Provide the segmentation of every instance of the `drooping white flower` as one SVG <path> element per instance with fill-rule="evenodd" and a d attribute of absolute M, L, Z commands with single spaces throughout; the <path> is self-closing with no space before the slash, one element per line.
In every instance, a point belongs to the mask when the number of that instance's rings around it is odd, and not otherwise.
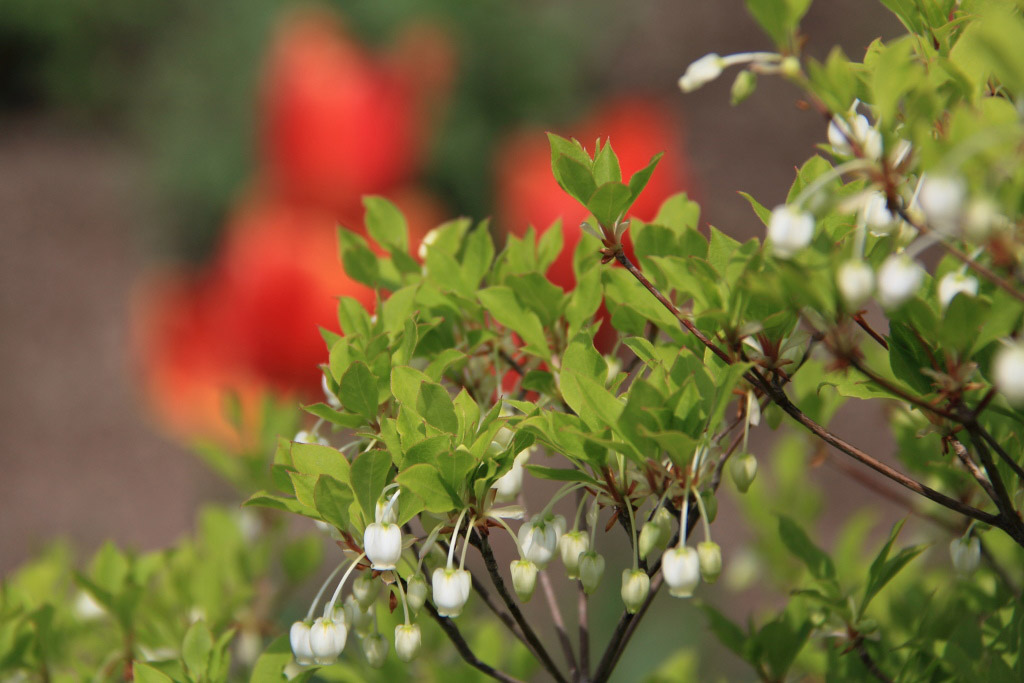
<path fill-rule="evenodd" d="M 303 621 L 295 621 L 290 628 L 290 643 L 293 654 L 297 663 L 304 666 L 313 664 L 315 659 L 313 652 L 310 646 L 310 625 Z"/>
<path fill-rule="evenodd" d="M 389 641 L 380 633 L 372 633 L 367 635 L 362 639 L 361 644 L 363 652 L 368 664 L 374 668 L 380 668 L 385 664 L 390 645 Z"/>
<path fill-rule="evenodd" d="M 593 550 L 589 550 L 579 556 L 579 575 L 581 583 L 586 594 L 592 594 L 599 584 L 603 575 L 605 568 L 605 562 L 604 558 Z"/>
<path fill-rule="evenodd" d="M 888 257 L 883 263 L 878 272 L 877 289 L 878 302 L 886 309 L 896 308 L 915 295 L 922 283 L 924 276 L 924 270 L 922 266 L 904 254 L 895 254 Z"/>
<path fill-rule="evenodd" d="M 997 389 L 1012 405 L 1019 406 L 1024 405 L 1024 343 L 1016 341 L 998 350 L 993 361 L 992 370 L 994 383 Z"/>
<path fill-rule="evenodd" d="M 767 237 L 771 244 L 772 252 L 778 258 L 789 259 L 809 244 L 813 238 L 814 228 L 814 220 L 812 215 L 806 211 L 802 211 L 788 205 L 781 205 L 772 210 L 767 231 Z"/>
<path fill-rule="evenodd" d="M 955 271 L 948 273 L 941 278 L 938 285 L 938 296 L 943 309 L 947 308 L 950 304 L 955 296 L 959 294 L 964 294 L 973 297 L 977 296 L 979 284 L 977 279 L 971 276 Z"/>
<path fill-rule="evenodd" d="M 333 663 L 344 649 L 347 638 L 347 627 L 342 619 L 330 619 L 323 617 L 318 617 L 310 628 L 309 637 L 309 644 L 316 663 L 324 665 Z"/>
<path fill-rule="evenodd" d="M 918 195 L 918 201 L 927 221 L 933 229 L 947 236 L 955 235 L 958 229 L 966 193 L 966 186 L 963 180 L 958 177 L 938 175 L 927 175 L 922 178 Z"/>
<path fill-rule="evenodd" d="M 849 309 L 854 310 L 860 307 L 873 294 L 875 277 L 873 270 L 869 264 L 860 259 L 852 259 L 841 264 L 836 273 L 837 287 L 844 302 Z"/>
<path fill-rule="evenodd" d="M 373 569 L 379 571 L 393 570 L 401 556 L 402 550 L 402 538 L 401 529 L 395 524 L 384 524 L 373 522 L 365 528 L 363 545 L 366 556 L 371 562 Z"/>
<path fill-rule="evenodd" d="M 950 544 L 951 557 L 954 568 L 959 575 L 966 576 L 974 573 L 980 564 L 980 557 L 981 551 L 979 539 L 974 535 L 967 539 L 961 538 L 954 539 Z"/>
<path fill-rule="evenodd" d="M 520 527 L 518 534 L 519 545 L 522 549 L 523 557 L 536 563 L 539 568 L 545 568 L 555 554 L 559 540 L 565 529 L 565 519 L 560 515 L 537 515 Z"/>
<path fill-rule="evenodd" d="M 526 559 L 520 559 L 512 562 L 510 566 L 510 571 L 515 592 L 522 602 L 526 602 L 531 598 L 536 586 L 538 572 L 538 568 L 536 564 L 530 560 Z"/>
<path fill-rule="evenodd" d="M 494 483 L 493 488 L 496 489 L 495 502 L 508 502 L 514 500 L 520 492 L 522 488 L 524 472 L 524 466 L 528 461 L 531 456 L 531 449 L 527 448 L 515 456 L 511 469 L 503 475 Z"/>
<path fill-rule="evenodd" d="M 726 65 L 724 59 L 716 53 L 709 53 L 690 64 L 677 83 L 684 93 L 689 93 L 696 90 L 719 77 Z"/>
<path fill-rule="evenodd" d="M 300 430 L 294 436 L 293 441 L 297 443 L 322 445 L 326 446 L 329 445 L 327 440 L 306 430 Z"/>
<path fill-rule="evenodd" d="M 420 650 L 422 638 L 419 625 L 415 623 L 397 625 L 395 631 L 395 651 L 400 660 L 408 662 L 414 659 Z"/>
<path fill-rule="evenodd" d="M 687 546 L 677 546 L 667 550 L 662 557 L 662 571 L 665 582 L 669 587 L 670 594 L 674 597 L 691 597 L 694 590 L 701 578 L 700 563 L 698 552 Z"/>
<path fill-rule="evenodd" d="M 577 530 L 572 532 L 565 533 L 559 540 L 558 545 L 559 553 L 562 561 L 567 571 L 567 575 L 569 579 L 576 579 L 579 575 L 579 563 L 580 555 L 589 549 L 589 535 L 584 531 Z"/>
<path fill-rule="evenodd" d="M 700 570 L 701 576 L 705 582 L 711 584 L 716 582 L 722 570 L 722 559 L 721 550 L 718 544 L 710 541 L 705 541 L 697 544 L 697 552 L 699 560 Z"/>
<path fill-rule="evenodd" d="M 433 599 L 440 616 L 449 617 L 458 617 L 468 599 L 471 586 L 471 576 L 469 571 L 463 569 L 438 567 L 432 574 Z"/>
<path fill-rule="evenodd" d="M 889 211 L 886 196 L 882 192 L 873 191 L 868 194 L 861 206 L 861 215 L 870 233 L 876 236 L 883 236 L 891 234 L 899 225 L 900 220 Z"/>
<path fill-rule="evenodd" d="M 639 610 L 648 596 L 650 589 L 650 577 L 642 569 L 625 569 L 622 574 L 621 596 L 628 612 L 633 615 Z"/>
<path fill-rule="evenodd" d="M 982 242 L 988 238 L 993 230 L 1006 225 L 1008 220 L 1000 213 L 999 206 L 989 198 L 979 198 L 970 202 L 965 213 L 963 225 L 965 237 L 974 242 Z"/>

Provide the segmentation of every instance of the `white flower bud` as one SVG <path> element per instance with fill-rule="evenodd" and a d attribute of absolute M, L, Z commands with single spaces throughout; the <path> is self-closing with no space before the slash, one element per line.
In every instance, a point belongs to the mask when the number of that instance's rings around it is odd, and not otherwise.
<path fill-rule="evenodd" d="M 861 215 L 870 233 L 876 236 L 883 236 L 891 234 L 898 226 L 901 221 L 889 211 L 886 196 L 882 192 L 873 191 L 868 194 L 861 206 Z"/>
<path fill-rule="evenodd" d="M 1005 225 L 1007 221 L 999 212 L 999 207 L 989 198 L 980 198 L 970 202 L 964 215 L 964 229 L 965 237 L 974 242 L 982 242 L 987 239 L 994 229 Z"/>
<path fill-rule="evenodd" d="M 531 598 L 536 586 L 538 571 L 537 565 L 533 561 L 521 559 L 512 562 L 510 566 L 510 571 L 515 592 L 522 602 L 527 602 Z"/>
<path fill-rule="evenodd" d="M 757 82 L 757 77 L 755 73 L 747 69 L 743 69 L 737 75 L 732 85 L 730 93 L 730 103 L 735 106 L 741 103 L 749 97 L 755 91 Z"/>
<path fill-rule="evenodd" d="M 851 155 L 853 151 L 850 141 L 857 143 L 866 159 L 873 160 L 880 158 L 882 150 L 882 139 L 880 134 L 870 123 L 864 115 L 857 115 L 849 122 L 836 115 L 829 124 L 827 134 L 829 142 L 836 154 L 843 155 Z"/>
<path fill-rule="evenodd" d="M 812 241 L 814 230 L 814 220 L 811 214 L 787 205 L 779 205 L 772 211 L 767 230 L 767 238 L 771 242 L 772 252 L 777 258 L 788 259 L 807 246 Z"/>
<path fill-rule="evenodd" d="M 381 633 L 372 633 L 365 636 L 362 640 L 361 644 L 363 652 L 368 664 L 373 668 L 380 668 L 385 664 L 390 645 L 389 641 Z"/>
<path fill-rule="evenodd" d="M 508 502 L 514 500 L 521 490 L 523 481 L 524 471 L 524 467 L 531 455 L 531 449 L 526 449 L 518 454 L 515 458 L 511 469 L 503 475 L 494 483 L 493 487 L 496 491 L 495 501 L 500 502 Z"/>
<path fill-rule="evenodd" d="M 579 572 L 580 580 L 586 594 L 592 594 L 599 584 L 603 575 L 605 568 L 605 562 L 604 557 L 591 550 L 581 554 L 579 558 Z"/>
<path fill-rule="evenodd" d="M 948 307 L 956 295 L 960 294 L 965 294 L 971 297 L 977 296 L 979 284 L 976 278 L 959 272 L 954 271 L 946 274 L 940 281 L 938 287 L 938 295 L 942 309 L 944 309 Z"/>
<path fill-rule="evenodd" d="M 756 476 L 758 465 L 756 458 L 750 453 L 738 454 L 730 459 L 729 466 L 730 474 L 739 492 L 744 493 L 749 489 Z"/>
<path fill-rule="evenodd" d="M 364 551 L 374 570 L 383 571 L 395 569 L 402 552 L 402 538 L 401 529 L 395 524 L 381 524 L 376 522 L 367 525 L 364 534 Z"/>
<path fill-rule="evenodd" d="M 648 596 L 650 588 L 650 578 L 642 569 L 625 569 L 622 574 L 621 596 L 628 612 L 633 615 L 639 610 Z"/>
<path fill-rule="evenodd" d="M 352 587 L 352 594 L 358 602 L 359 606 L 364 610 L 368 609 L 376 599 L 380 592 L 381 588 L 381 582 L 373 579 L 369 572 L 364 572 L 357 577 L 353 582 Z"/>
<path fill-rule="evenodd" d="M 432 574 L 433 599 L 440 616 L 449 617 L 458 617 L 468 599 L 471 586 L 471 576 L 469 571 L 461 569 L 438 567 Z"/>
<path fill-rule="evenodd" d="M 301 430 L 296 433 L 293 439 L 293 442 L 305 444 L 316 444 L 326 446 L 330 444 L 322 437 L 315 435 L 311 432 L 306 430 Z"/>
<path fill-rule="evenodd" d="M 553 516 L 549 514 L 543 517 L 536 516 L 528 522 L 521 526 L 518 535 L 519 543 L 522 550 L 524 559 L 529 559 L 536 563 L 539 568 L 545 568 L 555 554 L 559 540 L 565 528 L 565 519 L 560 515 Z"/>
<path fill-rule="evenodd" d="M 721 56 L 715 53 L 709 53 L 690 64 L 678 82 L 680 89 L 685 93 L 693 92 L 708 83 L 718 78 L 725 67 L 725 63 Z"/>
<path fill-rule="evenodd" d="M 342 404 L 336 395 L 332 392 L 326 375 L 322 375 L 321 378 L 322 391 L 329 406 L 337 410 L 342 408 Z"/>
<path fill-rule="evenodd" d="M 333 663 L 344 649 L 347 638 L 347 628 L 343 621 L 319 617 L 314 621 L 309 634 L 309 643 L 316 663 L 324 665 Z"/>
<path fill-rule="evenodd" d="M 645 559 L 652 554 L 665 548 L 672 535 L 672 516 L 665 507 L 660 507 L 651 519 L 641 529 L 638 540 L 639 558 Z"/>
<path fill-rule="evenodd" d="M 674 597 L 691 597 L 694 590 L 701 578 L 701 566 L 698 552 L 687 546 L 676 546 L 666 551 L 662 557 L 662 570 L 665 583 L 669 586 L 670 595 Z"/>
<path fill-rule="evenodd" d="M 400 660 L 407 662 L 413 660 L 417 655 L 420 649 L 422 640 L 420 626 L 414 622 L 410 624 L 400 624 L 396 626 L 395 633 L 395 646 L 396 654 Z"/>
<path fill-rule="evenodd" d="M 295 621 L 290 628 L 290 641 L 293 654 L 297 663 L 304 666 L 313 664 L 315 657 L 310 646 L 310 625 L 303 621 Z"/>
<path fill-rule="evenodd" d="M 406 598 L 409 609 L 415 612 L 419 611 L 426 600 L 428 589 L 425 577 L 422 573 L 418 573 L 409 578 L 406 587 Z"/>
<path fill-rule="evenodd" d="M 579 563 L 580 555 L 589 549 L 589 537 L 586 532 L 577 530 L 563 535 L 559 540 L 558 545 L 560 557 L 567 571 L 567 575 L 569 579 L 577 579 L 579 576 Z"/>
<path fill-rule="evenodd" d="M 962 178 L 946 176 L 931 176 L 927 175 L 922 178 L 918 195 L 918 202 L 928 222 L 933 229 L 945 235 L 950 236 L 954 235 L 957 231 L 966 194 L 966 187 Z"/>
<path fill-rule="evenodd" d="M 871 295 L 874 289 L 874 272 L 870 265 L 860 259 L 852 259 L 841 264 L 837 271 L 837 287 L 846 306 L 853 311 L 859 308 Z"/>
<path fill-rule="evenodd" d="M 879 269 L 877 287 L 878 291 L 877 296 L 879 303 L 886 309 L 896 308 L 911 298 L 921 286 L 924 276 L 924 268 L 904 254 L 894 255 L 888 257 Z"/>
<path fill-rule="evenodd" d="M 375 522 L 383 524 L 396 524 L 398 520 L 398 508 L 397 504 L 388 505 L 389 501 L 382 498 L 377 501 L 375 505 Z"/>
<path fill-rule="evenodd" d="M 957 573 L 963 576 L 967 576 L 974 573 L 980 564 L 980 557 L 981 553 L 980 542 L 977 537 L 972 536 L 966 539 L 962 538 L 954 539 L 950 544 L 951 557 L 954 568 Z"/>
<path fill-rule="evenodd" d="M 336 527 L 326 522 L 319 520 L 312 520 L 316 528 L 321 532 L 328 535 L 334 540 L 339 541 L 343 540 L 343 537 Z"/>
<path fill-rule="evenodd" d="M 440 235 L 440 231 L 436 228 L 427 232 L 424 236 L 420 244 L 417 252 L 420 260 L 422 261 L 426 259 L 429 248 L 435 243 Z"/>
<path fill-rule="evenodd" d="M 993 381 L 997 389 L 1012 405 L 1019 406 L 1024 405 L 1024 342 L 1014 342 L 997 351 L 992 366 Z"/>
<path fill-rule="evenodd" d="M 722 570 L 722 559 L 721 550 L 718 544 L 710 541 L 705 541 L 697 544 L 697 552 L 699 560 L 701 576 L 705 582 L 711 584 L 716 582 Z"/>

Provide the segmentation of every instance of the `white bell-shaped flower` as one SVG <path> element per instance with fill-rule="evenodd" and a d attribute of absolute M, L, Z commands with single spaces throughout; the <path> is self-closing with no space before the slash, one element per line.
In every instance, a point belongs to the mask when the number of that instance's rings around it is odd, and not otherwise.
<path fill-rule="evenodd" d="M 946 274 L 940 280 L 938 286 L 938 295 L 940 303 L 943 309 L 947 308 L 950 304 L 955 296 L 959 294 L 964 294 L 971 297 L 977 296 L 979 284 L 977 279 L 966 274 L 954 271 Z"/>
<path fill-rule="evenodd" d="M 1013 405 L 1018 406 L 1024 405 L 1024 342 L 1016 341 L 998 350 L 995 355 L 992 366 L 993 380 L 997 390 Z"/>
<path fill-rule="evenodd" d="M 373 668 L 380 668 L 385 664 L 390 645 L 389 641 L 380 633 L 372 633 L 365 636 L 361 642 L 361 647 L 368 664 Z"/>
<path fill-rule="evenodd" d="M 642 569 L 625 569 L 622 574 L 621 596 L 628 612 L 633 615 L 639 610 L 648 596 L 650 589 L 650 577 Z"/>
<path fill-rule="evenodd" d="M 471 586 L 471 576 L 469 571 L 462 569 L 438 567 L 432 574 L 433 599 L 440 616 L 449 617 L 458 617 L 468 599 Z"/>
<path fill-rule="evenodd" d="M 522 550 L 524 559 L 529 559 L 536 563 L 539 568 L 545 568 L 556 552 L 559 540 L 565 530 L 565 519 L 560 515 L 547 514 L 542 516 L 538 515 L 520 527 L 518 535 L 519 543 Z"/>
<path fill-rule="evenodd" d="M 589 549 L 590 542 L 588 534 L 584 531 L 578 530 L 566 533 L 559 539 L 558 545 L 560 557 L 567 571 L 567 575 L 569 579 L 576 579 L 579 575 L 579 563 L 580 555 Z"/>
<path fill-rule="evenodd" d="M 811 214 L 788 205 L 781 205 L 772 210 L 767 231 L 767 237 L 771 244 L 772 252 L 778 258 L 789 259 L 811 243 L 814 231 L 814 220 Z"/>
<path fill-rule="evenodd" d="M 914 296 L 922 284 L 924 276 L 924 270 L 922 266 L 904 254 L 895 254 L 888 257 L 879 269 L 877 283 L 877 297 L 880 304 L 885 308 L 890 309 L 898 307 Z"/>
<path fill-rule="evenodd" d="M 526 559 L 521 559 L 512 562 L 510 568 L 513 586 L 516 593 L 520 600 L 525 603 L 531 598 L 536 586 L 538 573 L 538 567 L 533 561 Z"/>
<path fill-rule="evenodd" d="M 974 573 L 980 564 L 981 550 L 979 539 L 974 535 L 966 539 L 962 538 L 954 539 L 950 544 L 951 557 L 954 568 L 957 573 L 963 576 L 968 576 Z"/>
<path fill-rule="evenodd" d="M 342 619 L 330 619 L 319 616 L 310 628 L 309 643 L 316 663 L 324 665 L 333 663 L 344 649 L 347 638 L 347 627 Z"/>
<path fill-rule="evenodd" d="M 425 577 L 422 573 L 418 573 L 410 577 L 406 585 L 406 601 L 409 609 L 417 613 L 425 603 L 428 592 L 428 588 Z"/>
<path fill-rule="evenodd" d="M 364 551 L 374 570 L 383 571 L 395 569 L 402 552 L 402 536 L 400 527 L 393 523 L 385 524 L 375 522 L 367 525 L 364 534 Z"/>
<path fill-rule="evenodd" d="M 882 149 L 882 139 L 880 133 L 873 127 L 865 116 L 858 114 L 849 121 L 838 116 L 834 116 L 828 127 L 827 136 L 830 144 L 836 154 L 845 155 L 853 154 L 852 140 L 861 148 L 864 158 L 874 160 L 880 158 Z"/>
<path fill-rule="evenodd" d="M 846 306 L 851 310 L 855 310 L 868 300 L 874 290 L 874 272 L 870 265 L 861 259 L 851 259 L 841 264 L 837 270 L 836 275 L 837 286 L 840 294 Z"/>
<path fill-rule="evenodd" d="M 409 624 L 400 624 L 396 626 L 395 633 L 395 651 L 400 660 L 408 662 L 414 659 L 417 655 L 420 649 L 422 640 L 421 631 L 419 625 L 415 623 Z"/>
<path fill-rule="evenodd" d="M 699 555 L 697 551 L 690 547 L 678 545 L 667 550 L 662 557 L 662 571 L 665 582 L 669 587 L 670 596 L 678 597 L 691 597 L 701 578 L 701 569 Z"/>
<path fill-rule="evenodd" d="M 310 645 L 310 625 L 303 621 L 295 621 L 290 628 L 290 643 L 293 654 L 297 663 L 304 666 L 315 663 L 315 656 Z"/>
<path fill-rule="evenodd" d="M 515 456 L 511 469 L 503 475 L 497 479 L 493 486 L 496 491 L 495 502 L 508 502 L 514 500 L 518 495 L 522 489 L 524 473 L 524 466 L 531 456 L 531 449 L 526 449 Z"/>
<path fill-rule="evenodd" d="M 677 83 L 684 93 L 689 93 L 696 90 L 719 77 L 726 65 L 722 57 L 715 53 L 709 53 L 690 64 Z"/>
<path fill-rule="evenodd" d="M 307 430 L 299 430 L 293 438 L 293 441 L 297 443 L 308 444 L 314 444 L 326 446 L 329 445 L 328 441 L 322 437 L 318 436 Z"/>
<path fill-rule="evenodd" d="M 918 195 L 918 203 L 925 216 L 926 220 L 933 229 L 947 236 L 955 235 L 958 229 L 966 195 L 966 185 L 960 177 L 937 175 L 927 175 L 922 178 Z"/>
<path fill-rule="evenodd" d="M 889 211 L 885 195 L 877 191 L 871 191 L 866 197 L 861 205 L 861 215 L 870 233 L 876 236 L 883 236 L 891 234 L 900 224 L 900 219 Z"/>
<path fill-rule="evenodd" d="M 711 584 L 716 582 L 722 570 L 722 559 L 721 550 L 718 544 L 711 541 L 705 541 L 697 544 L 697 550 L 701 577 L 705 582 Z"/>

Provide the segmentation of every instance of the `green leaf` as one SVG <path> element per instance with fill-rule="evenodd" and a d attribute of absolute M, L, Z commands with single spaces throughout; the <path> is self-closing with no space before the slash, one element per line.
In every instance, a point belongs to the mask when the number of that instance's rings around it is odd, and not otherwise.
<path fill-rule="evenodd" d="M 391 458 L 387 451 L 375 449 L 361 453 L 351 464 L 351 486 L 368 522 L 374 519 L 376 503 L 386 483 L 392 463 Z"/>
<path fill-rule="evenodd" d="M 441 514 L 457 509 L 462 506 L 461 500 L 444 480 L 436 467 L 423 463 L 410 466 L 403 470 L 396 476 L 395 481 L 421 499 L 427 511 L 436 514 Z"/>
<path fill-rule="evenodd" d="M 585 203 L 586 208 L 590 211 L 601 225 L 607 228 L 612 228 L 628 209 L 634 199 L 629 188 L 620 182 L 608 182 L 598 187 Z"/>
<path fill-rule="evenodd" d="M 602 185 L 609 182 L 621 182 L 622 178 L 618 159 L 613 150 L 610 138 L 595 154 L 593 162 L 593 176 L 594 180 L 597 185 Z"/>
<path fill-rule="evenodd" d="M 567 139 L 556 134 L 548 132 L 547 135 L 551 151 L 552 167 L 559 158 L 564 156 L 577 162 L 589 169 L 592 167 L 593 162 L 589 154 L 585 151 L 580 143 L 574 139 Z"/>
<path fill-rule="evenodd" d="M 351 364 L 341 379 L 339 389 L 339 399 L 348 411 L 360 415 L 368 421 L 373 421 L 377 415 L 377 399 L 378 391 L 376 381 L 366 364 L 360 361 Z"/>
<path fill-rule="evenodd" d="M 331 447 L 318 444 L 309 444 L 294 442 L 291 447 L 291 456 L 293 465 L 298 472 L 315 475 L 328 474 L 340 481 L 345 482 L 349 481 L 350 464 L 342 453 Z"/>
<path fill-rule="evenodd" d="M 926 394 L 933 393 L 930 379 L 921 372 L 921 368 L 931 368 L 931 363 L 927 349 L 909 324 L 890 319 L 889 348 L 890 365 L 894 375 L 905 382 L 919 393 Z"/>
<path fill-rule="evenodd" d="M 459 430 L 459 425 L 452 399 L 446 390 L 438 384 L 426 382 L 421 384 L 416 406 L 417 412 L 425 419 L 427 423 L 449 434 L 457 434 Z"/>
<path fill-rule="evenodd" d="M 257 491 L 241 504 L 245 507 L 266 507 L 308 516 L 315 516 L 312 511 L 297 500 L 298 499 L 278 495 L 265 491 Z"/>
<path fill-rule="evenodd" d="M 543 327 L 535 313 L 524 308 L 519 302 L 511 288 L 503 286 L 497 286 L 480 290 L 477 294 L 479 301 L 500 324 L 518 333 L 526 344 L 524 350 L 544 358 L 550 357 L 550 351 Z"/>
<path fill-rule="evenodd" d="M 316 534 L 309 534 L 286 544 L 281 553 L 281 563 L 289 582 L 293 584 L 299 583 L 310 577 L 320 566 L 324 554 L 322 538 Z"/>
<path fill-rule="evenodd" d="M 285 634 L 275 639 L 264 651 L 256 661 L 249 679 L 250 683 L 286 683 L 288 679 L 284 676 L 284 669 L 292 660 L 293 656 L 290 644 L 289 636 Z"/>
<path fill-rule="evenodd" d="M 367 232 L 371 238 L 390 251 L 408 252 L 408 227 L 404 215 L 393 203 L 384 197 L 376 196 L 363 196 L 363 203 L 366 209 L 365 222 Z"/>
<path fill-rule="evenodd" d="M 557 182 L 566 192 L 585 206 L 597 189 L 591 170 L 588 166 L 563 155 L 553 162 L 553 171 Z"/>
<path fill-rule="evenodd" d="M 778 531 L 783 542 L 789 551 L 806 565 L 814 577 L 820 579 L 835 579 L 835 568 L 829 556 L 814 544 L 799 525 L 787 516 L 780 515 L 778 519 Z"/>
<path fill-rule="evenodd" d="M 337 230 L 337 235 L 342 264 L 347 275 L 358 282 L 371 287 L 376 287 L 379 283 L 379 271 L 377 255 L 369 248 L 364 239 L 352 231 L 340 226 Z"/>
<path fill-rule="evenodd" d="M 628 185 L 629 193 L 629 199 L 627 208 L 634 203 L 648 183 L 656 167 L 663 155 L 660 151 L 652 157 L 647 166 L 631 175 Z"/>
<path fill-rule="evenodd" d="M 873 561 L 869 570 L 868 578 L 859 610 L 862 615 L 872 600 L 892 578 L 925 549 L 923 545 L 914 546 L 901 549 L 896 556 L 890 559 L 889 554 L 905 520 L 901 520 L 893 526 L 888 539 Z"/>
<path fill-rule="evenodd" d="M 525 468 L 533 477 L 541 479 L 568 482 L 581 482 L 593 485 L 597 484 L 596 480 L 585 472 L 578 469 L 554 468 L 536 465 L 526 464 Z"/>
<path fill-rule="evenodd" d="M 757 216 L 766 228 L 770 220 L 771 211 L 758 202 L 753 196 L 745 192 L 740 191 L 739 194 L 746 199 Z"/>
<path fill-rule="evenodd" d="M 339 529 L 346 529 L 350 523 L 349 516 L 349 510 L 354 499 L 354 495 L 351 487 L 328 475 L 321 475 L 317 479 L 313 489 L 313 494 L 316 510 L 325 521 Z"/>
<path fill-rule="evenodd" d="M 701 602 L 699 606 L 708 618 L 710 628 L 721 644 L 743 659 L 750 661 L 748 641 L 748 637 L 741 628 L 709 604 Z"/>
<path fill-rule="evenodd" d="M 182 646 L 182 658 L 193 679 L 197 680 L 203 680 L 207 678 L 210 655 L 213 648 L 213 637 L 205 620 L 199 619 L 191 625 L 185 635 Z"/>
<path fill-rule="evenodd" d="M 134 661 L 132 665 L 133 680 L 139 683 L 174 683 L 172 678 L 150 664 Z"/>

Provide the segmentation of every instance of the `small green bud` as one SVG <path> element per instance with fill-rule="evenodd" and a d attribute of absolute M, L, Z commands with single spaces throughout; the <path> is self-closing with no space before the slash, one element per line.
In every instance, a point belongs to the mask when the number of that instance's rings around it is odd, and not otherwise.
<path fill-rule="evenodd" d="M 717 543 L 707 541 L 698 543 L 697 548 L 701 576 L 705 582 L 710 584 L 715 582 L 721 573 L 722 569 L 722 559 L 720 547 Z"/>
<path fill-rule="evenodd" d="M 538 570 L 537 566 L 533 561 L 526 559 L 521 559 L 512 562 L 510 568 L 512 578 L 513 586 L 517 595 L 520 599 L 524 603 L 530 600 L 535 589 L 537 580 Z"/>
<path fill-rule="evenodd" d="M 672 516 L 665 507 L 660 507 L 651 519 L 642 527 L 638 541 L 639 555 L 641 559 L 646 559 L 650 555 L 663 550 L 667 545 L 672 533 Z"/>
<path fill-rule="evenodd" d="M 366 610 L 371 606 L 380 593 L 382 585 L 380 581 L 373 579 L 370 572 L 363 572 L 353 581 L 352 588 L 352 593 L 358 602 L 361 609 Z"/>
<path fill-rule="evenodd" d="M 717 499 L 713 491 L 709 490 L 706 490 L 700 493 L 709 525 L 714 522 L 717 516 L 718 506 Z"/>
<path fill-rule="evenodd" d="M 733 106 L 740 104 L 750 96 L 755 91 L 757 83 L 757 77 L 755 73 L 749 70 L 745 69 L 738 73 L 732 85 L 731 90 L 730 101 Z"/>
<path fill-rule="evenodd" d="M 579 572 L 580 580 L 584 589 L 585 593 L 590 594 L 595 591 L 601 580 L 605 567 L 605 561 L 603 557 L 592 550 L 580 554 L 579 560 Z"/>
<path fill-rule="evenodd" d="M 390 645 L 389 641 L 380 633 L 373 633 L 364 637 L 361 642 L 362 650 L 370 667 L 374 668 L 381 668 L 385 663 Z"/>
<path fill-rule="evenodd" d="M 345 600 L 343 609 L 344 615 L 344 620 L 355 633 L 364 636 L 370 632 L 373 626 L 375 619 L 375 615 L 372 609 L 372 602 L 370 609 L 363 609 L 358 601 L 353 595 L 349 595 Z"/>
<path fill-rule="evenodd" d="M 580 555 L 589 549 L 589 537 L 586 532 L 577 530 L 564 534 L 559 540 L 558 546 L 562 561 L 567 571 L 567 575 L 569 579 L 575 579 L 579 578 L 579 563 Z"/>
<path fill-rule="evenodd" d="M 622 574 L 621 596 L 628 612 L 633 615 L 639 610 L 648 596 L 650 588 L 650 577 L 641 569 L 625 569 Z"/>
<path fill-rule="evenodd" d="M 798 78 L 802 73 L 802 68 L 799 60 L 797 57 L 790 55 L 782 59 L 779 66 L 780 71 L 786 78 Z"/>
<path fill-rule="evenodd" d="M 425 602 L 428 592 L 428 586 L 425 577 L 422 573 L 418 573 L 409 578 L 406 587 L 406 598 L 408 606 L 413 612 L 418 612 Z"/>
<path fill-rule="evenodd" d="M 732 458 L 729 464 L 730 474 L 737 488 L 742 493 L 746 493 L 756 476 L 758 466 L 756 458 L 751 453 L 737 454 Z"/>

